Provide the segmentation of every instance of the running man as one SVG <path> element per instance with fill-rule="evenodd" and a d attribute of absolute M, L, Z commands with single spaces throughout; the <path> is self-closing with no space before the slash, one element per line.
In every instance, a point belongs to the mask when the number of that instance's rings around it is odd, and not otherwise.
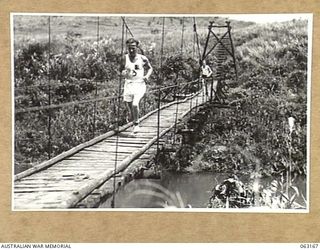
<path fill-rule="evenodd" d="M 143 55 L 137 53 L 139 42 L 133 38 L 131 38 L 126 41 L 126 43 L 128 54 L 125 55 L 122 62 L 121 69 L 122 74 L 125 78 L 124 91 L 123 96 L 129 113 L 129 117 L 130 121 L 133 121 L 134 125 L 133 133 L 137 133 L 140 129 L 139 124 L 139 103 L 141 99 L 144 95 L 146 91 L 146 84 L 153 70 L 148 58 Z M 144 74 L 145 69 L 148 71 Z"/>
<path fill-rule="evenodd" d="M 213 73 L 210 67 L 208 66 L 210 65 L 207 65 L 205 60 L 202 60 L 201 70 L 200 71 L 200 75 L 202 82 L 204 90 L 206 95 L 208 95 L 207 85 L 206 81 L 212 74 Z"/>

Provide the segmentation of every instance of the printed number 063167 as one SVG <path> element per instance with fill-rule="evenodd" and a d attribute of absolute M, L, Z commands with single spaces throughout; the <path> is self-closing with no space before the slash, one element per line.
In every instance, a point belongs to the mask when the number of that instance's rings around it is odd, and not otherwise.
<path fill-rule="evenodd" d="M 314 249 L 318 248 L 318 244 L 316 243 L 302 243 L 301 245 L 300 243 L 300 248 L 305 249 Z"/>

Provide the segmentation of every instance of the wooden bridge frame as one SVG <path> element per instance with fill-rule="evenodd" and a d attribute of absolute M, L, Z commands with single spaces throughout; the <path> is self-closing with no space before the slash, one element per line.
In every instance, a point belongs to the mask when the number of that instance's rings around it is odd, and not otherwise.
<path fill-rule="evenodd" d="M 145 167 L 147 162 L 151 160 L 156 156 L 155 143 L 159 141 L 162 145 L 164 142 L 161 138 L 176 126 L 175 113 L 178 112 L 178 120 L 181 120 L 194 110 L 205 104 L 209 99 L 201 89 L 195 93 L 187 96 L 183 99 L 177 100 L 161 106 L 159 110 L 155 110 L 147 114 L 141 118 L 142 132 L 136 136 L 135 141 L 139 141 L 143 142 L 140 147 L 129 153 L 123 159 L 119 159 L 118 165 L 114 168 L 109 165 L 104 163 L 108 157 L 102 154 L 96 159 L 97 168 L 102 170 L 92 178 L 87 176 L 93 169 L 95 164 L 86 168 L 90 169 L 83 175 L 84 179 L 77 180 L 77 171 L 73 170 L 75 174 L 70 174 L 67 165 L 72 171 L 72 164 L 68 164 L 64 165 L 64 162 L 76 162 L 76 160 L 82 160 L 76 155 L 91 147 L 105 143 L 109 143 L 109 147 L 114 147 L 117 140 L 124 143 L 128 140 L 118 136 L 124 134 L 128 135 L 132 127 L 132 122 L 119 128 L 119 132 L 111 131 L 103 135 L 97 137 L 32 168 L 18 174 L 14 178 L 14 209 L 20 210 L 29 209 L 64 209 L 90 207 L 97 207 L 99 203 L 114 195 L 118 187 L 133 179 L 137 173 L 141 170 L 141 167 Z M 58 169 L 61 166 L 60 174 L 55 174 L 60 180 L 50 187 L 50 177 L 43 177 L 49 179 L 39 184 L 40 176 L 47 176 L 46 172 L 50 172 L 52 168 Z M 160 113 L 161 119 L 161 130 L 159 136 L 157 136 L 151 119 Z M 73 183 L 72 187 L 68 188 L 68 184 L 63 182 L 63 176 L 67 177 L 68 181 Z M 119 153 L 122 147 L 119 143 Z M 105 164 L 109 166 L 103 170 Z M 104 161 L 99 164 L 99 159 Z M 109 157 L 111 161 L 114 155 Z M 31 180 L 35 177 L 35 181 Z"/>
<path fill-rule="evenodd" d="M 208 32 L 204 49 L 202 57 L 202 60 L 205 60 L 208 56 L 209 54 L 213 52 L 215 48 L 219 45 L 221 46 L 220 52 L 226 51 L 232 58 L 236 76 L 237 79 L 238 77 L 238 73 L 237 69 L 236 62 L 234 47 L 232 38 L 231 34 L 231 30 L 232 28 L 230 24 L 230 21 L 226 21 L 226 25 L 214 25 L 214 21 L 210 21 L 210 25 L 208 27 Z M 215 33 L 214 28 L 225 28 L 228 30 L 220 37 Z M 212 36 L 214 41 L 212 47 L 207 51 L 209 44 L 210 39 Z M 224 39 L 227 39 L 230 43 L 230 48 L 228 48 L 228 45 L 224 43 Z"/>
<path fill-rule="evenodd" d="M 216 70 L 217 72 L 216 78 L 217 80 L 216 99 L 220 102 L 225 102 L 226 95 L 224 89 L 226 85 L 224 80 L 222 77 L 222 64 L 225 60 L 227 56 L 231 56 L 233 61 L 233 65 L 235 72 L 235 77 L 238 81 L 238 74 L 236 62 L 235 53 L 233 42 L 231 34 L 231 28 L 230 21 L 226 21 L 226 25 L 214 25 L 214 21 L 210 21 L 208 28 L 208 32 L 205 45 L 201 59 L 202 60 L 206 60 L 210 53 L 215 53 L 217 60 Z M 219 37 L 214 30 L 215 29 L 226 29 L 226 31 Z M 211 47 L 209 50 L 209 43 Z M 213 93 L 213 91 L 210 92 Z"/>

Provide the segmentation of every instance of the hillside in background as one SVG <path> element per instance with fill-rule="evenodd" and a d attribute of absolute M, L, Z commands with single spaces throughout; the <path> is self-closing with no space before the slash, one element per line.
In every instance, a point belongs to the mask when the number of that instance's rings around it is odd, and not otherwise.
<path fill-rule="evenodd" d="M 53 16 L 51 19 L 51 33 L 53 39 L 58 39 L 65 36 L 69 33 L 75 34 L 79 37 L 86 40 L 96 40 L 97 34 L 97 25 L 98 21 L 97 17 L 89 16 Z M 48 16 L 14 16 L 14 26 L 15 42 L 17 47 L 24 46 L 29 42 L 47 42 L 49 29 L 48 20 Z M 132 33 L 139 38 L 141 36 L 161 33 L 162 27 L 162 17 L 131 17 L 127 16 L 125 19 Z M 105 38 L 109 37 L 116 38 L 121 37 L 121 31 L 122 21 L 120 16 L 114 17 L 101 16 L 99 19 L 99 29 L 100 37 Z M 185 30 L 189 32 L 193 32 L 193 17 L 185 17 L 183 21 L 181 17 L 167 17 L 165 23 L 166 31 L 170 32 L 181 32 L 182 26 L 182 22 L 184 22 Z M 196 21 L 199 33 L 207 33 L 209 21 L 213 21 L 218 24 L 223 24 L 229 19 L 217 17 L 196 17 Z M 230 20 L 232 23 L 232 27 L 236 30 L 246 28 L 254 24 L 253 22 L 249 22 Z"/>

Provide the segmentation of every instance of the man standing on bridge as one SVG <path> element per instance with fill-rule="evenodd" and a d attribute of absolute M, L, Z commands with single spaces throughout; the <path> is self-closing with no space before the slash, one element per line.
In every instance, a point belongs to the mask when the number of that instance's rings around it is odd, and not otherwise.
<path fill-rule="evenodd" d="M 207 84 L 207 80 L 211 77 L 213 72 L 212 71 L 209 65 L 207 65 L 205 60 L 202 60 L 201 64 L 202 63 L 200 72 L 200 76 L 203 87 L 203 91 L 204 90 L 206 95 L 208 95 Z"/>
<path fill-rule="evenodd" d="M 137 133 L 140 129 L 139 124 L 139 103 L 141 99 L 144 95 L 146 91 L 146 84 L 153 70 L 153 69 L 147 57 L 141 54 L 137 53 L 139 42 L 133 38 L 131 38 L 126 41 L 126 44 L 128 53 L 124 56 L 121 67 L 122 74 L 125 78 L 124 91 L 123 95 L 130 117 L 130 121 L 133 121 L 134 125 L 133 133 Z M 148 70 L 146 74 L 144 74 L 144 69 Z"/>

